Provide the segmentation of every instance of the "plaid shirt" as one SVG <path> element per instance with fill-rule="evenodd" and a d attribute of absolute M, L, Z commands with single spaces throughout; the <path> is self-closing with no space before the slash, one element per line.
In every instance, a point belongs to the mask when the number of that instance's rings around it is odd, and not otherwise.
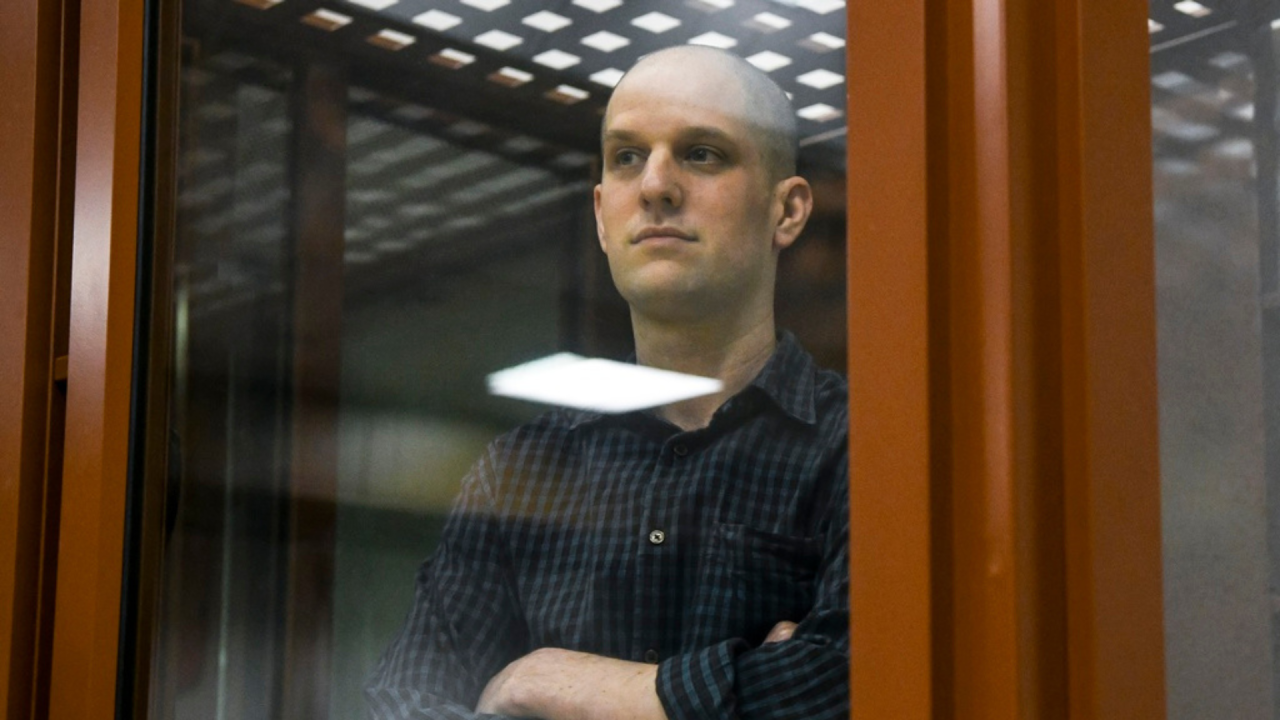
<path fill-rule="evenodd" d="M 403 629 L 385 653 L 366 691 L 375 718 L 468 718 L 488 680 L 510 662 L 539 647 L 558 647 L 658 665 L 657 692 L 669 718 L 846 718 L 848 714 L 848 524 L 847 385 L 837 374 L 819 369 L 789 334 L 783 334 L 777 350 L 756 379 L 717 410 L 708 427 L 686 433 L 648 412 L 612 416 L 558 409 L 497 439 L 469 473 L 438 549 L 418 572 L 415 602 Z M 800 622 L 791 640 L 761 645 L 770 628 L 781 619 Z"/>

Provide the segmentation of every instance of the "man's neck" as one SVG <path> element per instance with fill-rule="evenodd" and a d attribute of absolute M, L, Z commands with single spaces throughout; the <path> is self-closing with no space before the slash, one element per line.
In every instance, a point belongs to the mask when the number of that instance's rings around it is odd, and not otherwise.
<path fill-rule="evenodd" d="M 664 406 L 657 411 L 660 416 L 686 431 L 706 427 L 716 411 L 724 402 L 749 384 L 765 365 L 776 347 L 774 319 L 769 315 L 746 327 L 670 325 L 647 322 L 633 316 L 638 364 L 719 379 L 724 388 L 718 393 Z"/>

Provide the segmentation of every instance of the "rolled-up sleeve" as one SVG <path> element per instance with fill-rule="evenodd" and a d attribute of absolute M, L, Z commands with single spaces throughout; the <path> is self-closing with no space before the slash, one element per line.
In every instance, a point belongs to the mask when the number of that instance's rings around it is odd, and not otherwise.
<path fill-rule="evenodd" d="M 834 720 L 848 718 L 850 704 L 848 682 L 850 651 L 848 597 L 849 582 L 847 461 L 846 457 L 827 513 L 822 568 L 817 580 L 814 607 L 802 618 L 790 640 L 754 646 L 741 639 L 730 639 L 693 652 L 670 657 L 659 665 L 656 690 L 670 720 L 689 720 L 711 718 Z"/>
<path fill-rule="evenodd" d="M 414 602 L 401 630 L 384 654 L 364 689 L 372 719 L 417 719 L 466 720 L 492 716 L 472 712 L 488 680 L 510 662 L 526 652 L 527 632 L 516 594 L 514 576 L 488 484 L 493 456 L 486 454 L 465 478 L 461 493 L 446 524 L 440 545 L 417 573 Z"/>

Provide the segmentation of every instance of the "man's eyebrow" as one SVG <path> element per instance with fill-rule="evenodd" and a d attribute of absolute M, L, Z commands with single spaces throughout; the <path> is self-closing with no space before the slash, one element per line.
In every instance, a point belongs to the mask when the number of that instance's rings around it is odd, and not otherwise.
<path fill-rule="evenodd" d="M 618 142 L 631 142 L 639 139 L 637 134 L 626 130 L 610 129 L 603 133 L 602 137 L 602 141 L 606 143 L 611 141 Z"/>
<path fill-rule="evenodd" d="M 710 126 L 692 126 L 681 130 L 678 134 L 680 139 L 687 142 L 693 140 L 714 140 L 726 144 L 735 144 L 739 143 L 732 135 L 718 128 Z M 637 142 L 643 140 L 643 133 L 625 129 L 608 129 L 602 136 L 602 143 L 618 143 Z"/>

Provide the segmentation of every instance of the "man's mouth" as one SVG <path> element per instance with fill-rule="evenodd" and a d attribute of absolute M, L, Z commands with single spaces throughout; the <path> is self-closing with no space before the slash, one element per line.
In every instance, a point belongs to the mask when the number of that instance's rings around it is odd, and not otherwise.
<path fill-rule="evenodd" d="M 666 226 L 658 227 L 647 227 L 643 229 L 634 236 L 632 240 L 632 244 L 638 244 L 650 239 L 669 239 L 690 242 L 694 241 L 694 235 L 678 228 Z"/>

